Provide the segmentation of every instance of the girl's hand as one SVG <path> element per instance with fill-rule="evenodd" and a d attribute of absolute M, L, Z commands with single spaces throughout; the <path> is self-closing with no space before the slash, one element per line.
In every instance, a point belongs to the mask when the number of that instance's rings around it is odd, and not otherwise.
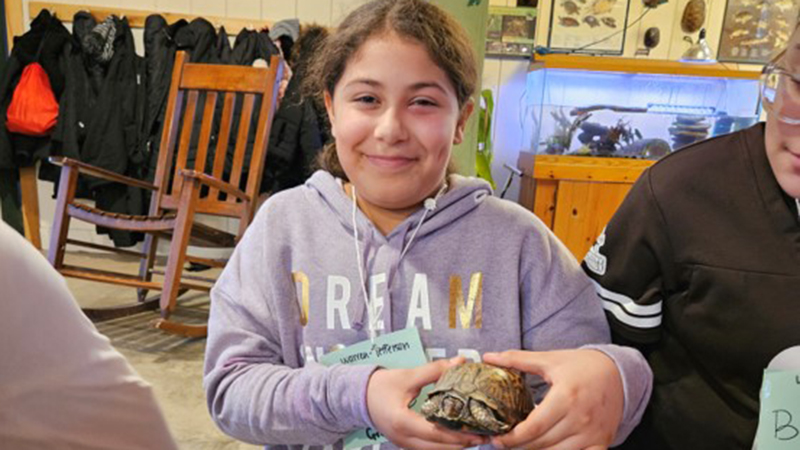
<path fill-rule="evenodd" d="M 419 393 L 423 387 L 438 380 L 447 368 L 464 362 L 464 358 L 456 358 L 449 360 L 441 360 L 413 369 L 379 369 L 371 375 L 367 389 L 367 405 L 370 417 L 376 429 L 394 444 L 403 448 L 426 449 L 459 449 L 483 444 L 487 442 L 485 438 L 478 436 L 445 429 L 427 421 L 424 417 L 410 409 L 408 405 Z"/>
<path fill-rule="evenodd" d="M 487 363 L 515 369 L 540 376 L 551 386 L 543 401 L 529 415 L 527 419 L 520 423 L 507 434 L 493 438 L 491 443 L 498 448 L 513 448 L 550 450 L 573 449 L 597 450 L 607 448 L 612 443 L 623 416 L 624 394 L 621 376 L 613 360 L 600 351 L 587 349 L 545 352 L 513 351 L 485 354 L 483 360 Z"/>

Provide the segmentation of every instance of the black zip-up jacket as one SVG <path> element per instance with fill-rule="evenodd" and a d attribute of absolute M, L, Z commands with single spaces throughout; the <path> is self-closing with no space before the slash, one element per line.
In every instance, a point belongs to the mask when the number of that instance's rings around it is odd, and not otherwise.
<path fill-rule="evenodd" d="M 97 24 L 89 13 L 79 12 L 74 16 L 72 46 L 65 65 L 66 87 L 61 101 L 59 121 L 53 135 L 53 154 L 68 156 L 110 171 L 135 178 L 143 178 L 146 158 L 142 143 L 142 133 L 146 99 L 144 83 L 144 59 L 135 53 L 133 37 L 127 19 L 113 18 L 115 33 L 113 44 L 113 56 L 105 63 L 88 54 L 82 43 Z M 80 185 L 79 194 L 94 199 L 98 208 L 108 211 L 129 214 L 144 214 L 144 194 L 141 190 L 91 177 L 84 177 Z M 128 232 L 111 231 L 110 235 L 117 246 L 134 245 L 142 237 Z M 44 165 L 39 176 L 55 181 L 58 173 Z"/>

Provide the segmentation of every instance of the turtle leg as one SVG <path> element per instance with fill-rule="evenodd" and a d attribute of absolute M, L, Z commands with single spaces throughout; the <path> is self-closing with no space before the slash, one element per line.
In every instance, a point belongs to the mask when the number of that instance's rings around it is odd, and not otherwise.
<path fill-rule="evenodd" d="M 469 410 L 474 421 L 480 426 L 490 432 L 490 434 L 502 434 L 510 430 L 509 425 L 498 420 L 492 410 L 483 403 L 474 399 L 469 399 Z"/>
<path fill-rule="evenodd" d="M 428 418 L 435 416 L 436 412 L 440 410 L 440 406 L 444 396 L 445 395 L 441 393 L 430 397 L 425 401 L 421 407 L 420 411 L 422 415 Z"/>

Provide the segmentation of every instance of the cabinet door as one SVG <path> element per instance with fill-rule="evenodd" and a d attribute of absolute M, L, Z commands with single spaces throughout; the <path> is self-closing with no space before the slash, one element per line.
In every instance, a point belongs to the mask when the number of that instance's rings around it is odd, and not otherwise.
<path fill-rule="evenodd" d="M 620 205 L 631 188 L 633 184 L 625 183 L 603 183 L 579 181 L 560 181 L 558 185 L 556 197 L 554 220 L 552 228 L 557 237 L 565 244 L 577 259 L 581 261 L 589 249 Z"/>

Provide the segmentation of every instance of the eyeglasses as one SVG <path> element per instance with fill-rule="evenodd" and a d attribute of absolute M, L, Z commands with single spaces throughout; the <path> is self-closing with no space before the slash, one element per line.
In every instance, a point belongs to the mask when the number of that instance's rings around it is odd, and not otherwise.
<path fill-rule="evenodd" d="M 767 112 L 785 123 L 793 125 L 800 125 L 800 74 L 794 74 L 774 63 L 772 63 L 764 67 L 760 79 L 760 92 L 762 103 Z"/>

